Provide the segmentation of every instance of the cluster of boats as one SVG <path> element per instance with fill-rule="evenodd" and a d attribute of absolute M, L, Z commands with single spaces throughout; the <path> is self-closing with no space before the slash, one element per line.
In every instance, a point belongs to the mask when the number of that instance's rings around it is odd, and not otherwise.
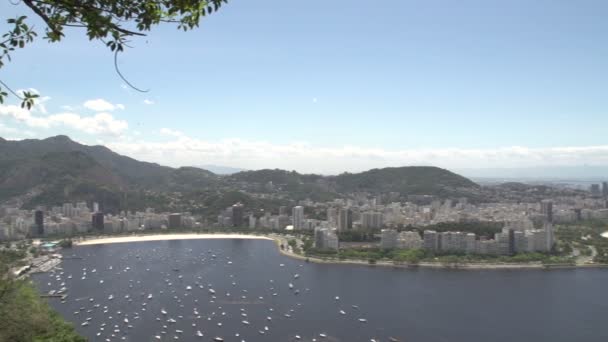
<path fill-rule="evenodd" d="M 263 295 L 255 296 L 250 294 L 247 289 L 238 289 L 238 283 L 234 274 L 229 274 L 229 286 L 217 287 L 205 280 L 204 271 L 191 278 L 190 272 L 182 272 L 179 267 L 174 267 L 171 272 L 160 272 L 155 278 L 163 277 L 163 289 L 155 293 L 140 291 L 146 287 L 141 280 L 129 279 L 125 294 L 112 293 L 101 296 L 96 293 L 87 298 L 75 298 L 74 301 L 85 303 L 74 312 L 74 316 L 86 316 L 80 323 L 81 329 L 89 329 L 96 324 L 95 338 L 106 342 L 128 340 L 132 331 L 144 325 L 150 327 L 149 316 L 155 316 L 157 332 L 151 335 L 152 340 L 200 340 L 224 341 L 225 336 L 229 336 L 231 341 L 247 342 L 238 331 L 222 336 L 215 335 L 219 331 L 225 330 L 224 321 L 234 330 L 234 313 L 230 314 L 224 305 L 241 305 L 238 312 L 241 326 L 250 338 L 254 330 L 261 337 L 272 333 L 273 326 L 280 325 L 282 319 L 293 319 L 302 303 L 297 303 L 293 308 L 281 313 L 272 306 L 272 300 Z M 68 289 L 64 278 L 73 282 L 76 287 L 78 281 L 86 281 L 98 283 L 102 294 L 104 289 L 104 279 L 97 279 L 101 276 L 130 276 L 131 267 L 127 266 L 115 269 L 111 266 L 99 273 L 96 269 L 82 268 L 82 273 L 79 277 L 65 276 L 63 270 L 57 269 L 50 274 L 59 285 L 61 289 L 50 291 L 56 293 L 66 293 Z M 224 265 L 228 272 L 234 263 L 229 257 L 218 258 L 218 252 L 208 251 L 206 255 L 200 255 L 196 258 L 198 263 L 212 267 Z M 349 315 L 341 306 L 342 302 L 339 296 L 335 296 L 336 312 L 339 316 L 351 316 L 360 323 L 367 323 L 367 318 L 357 317 L 360 312 L 358 305 L 351 305 L 353 315 Z M 327 333 L 321 332 L 313 336 L 304 337 L 300 334 L 293 334 L 288 338 L 293 341 L 305 340 L 312 341 L 333 340 Z M 294 297 L 300 294 L 297 284 L 301 276 L 296 272 L 285 286 Z M 253 320 L 247 305 L 266 305 L 266 314 Z M 273 279 L 269 279 L 268 296 L 277 297 L 282 292 Z M 158 297 L 165 302 L 169 297 L 172 309 L 165 307 L 168 303 L 154 300 Z M 128 312 L 113 309 L 114 306 L 125 308 L 125 301 L 128 305 Z M 92 318 L 99 316 L 103 317 L 99 323 Z M 192 306 L 192 312 L 188 314 L 186 306 Z M 186 323 L 190 325 L 190 330 L 183 327 Z M 378 338 L 369 340 L 373 342 L 379 342 Z M 256 307 L 255 313 L 259 316 L 260 312 Z M 141 259 L 141 255 L 136 255 L 136 259 Z M 305 287 L 304 292 L 311 291 Z M 140 330 L 137 336 L 142 336 Z"/>

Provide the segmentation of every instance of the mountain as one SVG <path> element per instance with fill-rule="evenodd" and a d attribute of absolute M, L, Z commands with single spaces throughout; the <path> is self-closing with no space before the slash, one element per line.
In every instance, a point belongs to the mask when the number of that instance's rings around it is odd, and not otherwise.
<path fill-rule="evenodd" d="M 206 164 L 206 165 L 195 166 L 195 167 L 207 170 L 213 172 L 214 174 L 221 175 L 229 175 L 240 172 L 245 171 L 247 171 L 245 169 L 232 167 L 217 165 L 210 164 Z"/>
<path fill-rule="evenodd" d="M 359 173 L 346 173 L 336 176 L 325 176 L 310 174 L 300 174 L 294 171 L 276 170 L 262 170 L 241 172 L 231 175 L 228 179 L 239 182 L 243 186 L 247 186 L 261 192 L 264 186 L 268 188 L 270 181 L 275 189 L 290 193 L 298 199 L 310 198 L 327 199 L 341 197 L 345 194 L 356 193 L 366 193 L 375 194 L 395 192 L 403 196 L 412 195 L 428 195 L 440 197 L 469 197 L 473 199 L 481 199 L 483 196 L 481 187 L 470 180 L 447 170 L 435 167 L 419 166 L 374 169 Z"/>
<path fill-rule="evenodd" d="M 356 192 L 384 193 L 393 192 L 410 195 L 432 195 L 442 197 L 473 197 L 478 198 L 481 194 L 481 187 L 477 184 L 466 178 L 447 170 L 436 167 L 424 166 L 411 166 L 409 167 L 394 167 L 378 169 L 374 169 L 359 173 L 346 173 L 330 178 L 334 183 L 336 191 L 341 193 Z"/>
<path fill-rule="evenodd" d="M 106 210 L 115 210 L 123 206 L 133 206 L 139 208 L 145 208 L 147 200 L 158 205 L 170 201 L 157 193 L 212 186 L 216 183 L 217 176 L 209 171 L 192 168 L 182 168 L 176 169 L 153 163 L 143 162 L 118 154 L 103 146 L 90 146 L 77 143 L 62 135 L 41 140 L 33 139 L 14 141 L 0 140 L 0 201 L 14 199 L 19 204 L 30 207 L 40 204 L 57 204 L 67 201 L 83 200 L 91 202 L 99 201 Z M 159 203 L 159 197 L 164 199 Z"/>
<path fill-rule="evenodd" d="M 171 168 L 154 163 L 144 162 L 118 154 L 103 146 L 89 146 L 78 143 L 65 136 L 55 136 L 43 140 L 31 139 L 19 141 L 7 141 L 0 138 L 0 201 L 10 201 L 29 208 L 39 205 L 55 205 L 70 201 L 98 201 L 106 211 L 115 211 L 122 208 L 142 209 L 148 206 L 163 210 L 196 210 L 215 215 L 211 210 L 225 204 L 224 198 L 239 198 L 257 208 L 292 204 L 299 200 L 310 199 L 317 201 L 327 201 L 337 198 L 348 197 L 354 193 L 376 194 L 389 192 L 398 193 L 401 198 L 410 195 L 430 195 L 438 197 L 466 197 L 479 200 L 483 199 L 482 188 L 468 179 L 446 170 L 434 167 L 407 167 L 375 169 L 359 173 L 346 173 L 336 176 L 326 176 L 274 169 L 238 172 L 222 176 L 208 170 L 194 167 Z"/>

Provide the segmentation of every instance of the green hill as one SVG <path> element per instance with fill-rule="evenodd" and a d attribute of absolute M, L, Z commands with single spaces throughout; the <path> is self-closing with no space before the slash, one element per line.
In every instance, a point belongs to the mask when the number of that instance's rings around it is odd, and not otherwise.
<path fill-rule="evenodd" d="M 330 178 L 335 185 L 336 191 L 343 193 L 347 192 L 361 192 L 380 193 L 397 192 L 403 195 L 430 195 L 444 197 L 455 197 L 477 195 L 481 187 L 477 184 L 466 178 L 444 169 L 435 167 L 421 166 L 411 166 L 409 167 L 395 167 L 379 169 L 374 169 L 359 173 L 346 173 Z"/>

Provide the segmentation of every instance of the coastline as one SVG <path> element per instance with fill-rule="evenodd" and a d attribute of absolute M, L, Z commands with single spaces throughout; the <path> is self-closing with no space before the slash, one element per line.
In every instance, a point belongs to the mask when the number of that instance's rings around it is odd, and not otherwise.
<path fill-rule="evenodd" d="M 177 240 L 209 239 L 252 239 L 275 240 L 269 237 L 260 235 L 239 234 L 219 233 L 216 234 L 212 233 L 204 233 L 200 234 L 194 233 L 180 233 L 176 234 L 159 234 L 147 235 L 145 234 L 129 236 L 105 237 L 95 237 L 91 239 L 74 240 L 74 246 L 95 245 L 99 244 L 122 243 L 137 242 L 154 241 Z"/>
<path fill-rule="evenodd" d="M 414 269 L 419 268 L 442 269 L 475 270 L 519 270 L 523 269 L 538 270 L 566 269 L 607 268 L 608 264 L 563 265 L 547 265 L 540 263 L 505 264 L 487 263 L 448 263 L 422 262 L 415 264 L 396 264 L 392 262 L 379 260 L 375 264 L 371 264 L 366 260 L 359 260 L 347 259 L 343 260 L 335 259 L 324 259 L 313 256 L 307 256 L 294 253 L 288 245 L 286 241 L 294 236 L 271 235 L 273 234 L 259 235 L 236 233 L 177 233 L 175 234 L 144 234 L 128 236 L 106 237 L 97 237 L 74 240 L 74 246 L 80 246 L 104 244 L 154 241 L 177 240 L 212 239 L 246 239 L 269 240 L 274 241 L 279 252 L 285 256 L 302 261 L 323 264 L 339 264 L 354 265 L 372 267 L 381 267 L 404 268 Z M 279 248 L 282 243 L 286 249 Z"/>

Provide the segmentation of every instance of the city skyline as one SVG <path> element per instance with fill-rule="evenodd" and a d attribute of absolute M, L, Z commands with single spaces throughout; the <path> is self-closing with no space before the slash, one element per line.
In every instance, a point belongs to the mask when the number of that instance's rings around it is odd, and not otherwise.
<path fill-rule="evenodd" d="M 39 39 L 3 68 L 3 80 L 16 89 L 36 88 L 42 99 L 32 112 L 21 110 L 15 97 L 0 106 L 0 136 L 8 139 L 41 138 L 64 133 L 86 144 L 102 144 L 124 155 L 171 166 L 214 164 L 251 169 L 278 168 L 326 174 L 388 166 L 433 165 L 451 169 L 608 165 L 608 149 L 601 129 L 608 124 L 603 93 L 608 49 L 601 42 L 608 25 L 601 16 L 608 5 L 597 0 L 575 5 L 566 1 L 529 3 L 522 1 L 488 5 L 482 1 L 467 1 L 461 4 L 393 1 L 376 8 L 338 1 L 326 4 L 318 11 L 308 11 L 318 3 L 288 4 L 271 0 L 253 3 L 231 3 L 201 23 L 201 29 L 183 34 L 172 27 L 159 27 L 144 38 L 132 42 L 133 48 L 120 56 L 119 65 L 130 81 L 151 92 L 140 94 L 126 86 L 114 72 L 111 56 L 103 45 L 89 42 L 81 30 L 69 30 L 62 45 L 48 44 Z M 0 7 L 8 16 L 24 13 L 23 7 L 3 3 Z M 31 16 L 33 25 L 45 27 Z M 293 15 L 304 10 L 308 16 Z"/>

